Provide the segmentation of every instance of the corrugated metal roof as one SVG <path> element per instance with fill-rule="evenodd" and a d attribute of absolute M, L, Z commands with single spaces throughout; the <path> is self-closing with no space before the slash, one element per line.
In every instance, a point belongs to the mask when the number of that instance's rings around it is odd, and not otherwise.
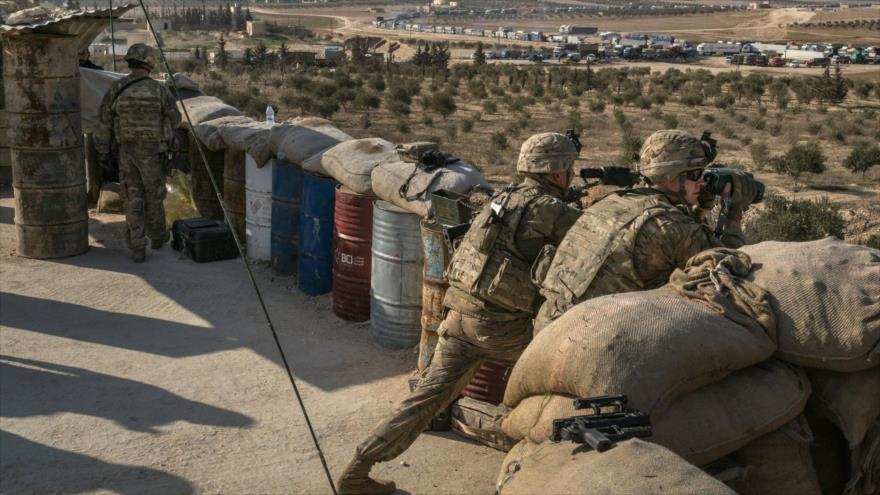
<path fill-rule="evenodd" d="M 65 35 L 71 36 L 76 38 L 78 45 L 85 47 L 109 25 L 111 17 L 118 18 L 138 4 L 127 4 L 113 8 L 77 10 L 58 17 L 38 20 L 28 24 L 14 25 L 0 24 L 0 32 L 7 36 L 13 36 L 31 33 Z"/>

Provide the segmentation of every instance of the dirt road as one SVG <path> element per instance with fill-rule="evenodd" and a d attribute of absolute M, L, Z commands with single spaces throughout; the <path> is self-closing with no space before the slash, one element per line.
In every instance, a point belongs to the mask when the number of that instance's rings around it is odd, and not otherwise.
<path fill-rule="evenodd" d="M 200 265 L 180 258 L 168 248 L 148 252 L 147 263 L 136 265 L 129 260 L 120 238 L 122 215 L 92 215 L 90 251 L 81 256 L 44 262 L 16 257 L 13 203 L 8 187 L 0 191 L 0 420 L 0 493 L 28 494 L 98 492 L 170 494 L 200 493 L 307 494 L 331 493 L 239 259 Z M 342 471 L 357 443 L 407 390 L 405 380 L 417 361 L 415 351 L 387 351 L 371 343 L 367 325 L 346 323 L 331 315 L 329 296 L 311 298 L 298 292 L 287 278 L 275 278 L 263 268 L 255 273 L 290 360 L 334 476 Z M 411 449 L 395 461 L 380 466 L 376 473 L 396 480 L 404 493 L 490 493 L 503 453 L 461 440 L 451 434 L 424 434 Z"/>

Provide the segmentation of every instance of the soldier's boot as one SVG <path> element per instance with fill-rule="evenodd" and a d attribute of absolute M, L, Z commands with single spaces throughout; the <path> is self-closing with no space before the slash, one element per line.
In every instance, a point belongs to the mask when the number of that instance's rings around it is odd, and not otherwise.
<path fill-rule="evenodd" d="M 143 263 L 145 260 L 145 248 L 140 248 L 136 249 L 133 249 L 131 255 L 132 260 L 136 263 Z"/>
<path fill-rule="evenodd" d="M 169 240 L 169 237 L 166 235 L 156 239 L 150 238 L 150 249 L 155 250 L 161 249 L 164 244 Z"/>
<path fill-rule="evenodd" d="M 354 458 L 337 481 L 337 487 L 338 495 L 390 495 L 396 491 L 396 486 L 393 481 L 387 480 L 374 479 L 369 477 L 369 473 L 374 463 L 371 461 L 359 456 Z"/>

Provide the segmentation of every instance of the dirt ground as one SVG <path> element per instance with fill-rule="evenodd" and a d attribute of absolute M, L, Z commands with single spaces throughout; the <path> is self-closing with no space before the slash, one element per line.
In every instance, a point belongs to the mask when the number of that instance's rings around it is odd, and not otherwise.
<path fill-rule="evenodd" d="M 880 5 L 862 8 L 827 10 L 811 8 L 780 8 L 765 10 L 666 16 L 618 17 L 583 17 L 564 14 L 549 14 L 503 18 L 474 16 L 421 18 L 413 22 L 430 24 L 488 28 L 506 26 L 516 30 L 537 30 L 549 33 L 556 32 L 561 24 L 595 26 L 601 31 L 664 33 L 693 43 L 732 39 L 763 41 L 787 41 L 873 44 L 880 43 L 880 35 L 877 30 L 795 26 L 796 23 L 842 20 L 876 19 L 880 14 Z M 335 32 L 350 35 L 374 35 L 389 31 L 371 27 L 370 22 L 378 15 L 390 17 L 399 12 L 416 8 L 412 5 L 385 6 L 385 13 L 371 13 L 364 8 L 289 8 L 252 8 L 252 12 L 266 15 L 273 20 L 293 17 L 303 19 L 309 16 L 335 17 Z M 450 39 L 461 41 L 477 41 L 485 38 L 427 33 L 405 34 L 405 36 L 431 40 Z M 398 37 L 403 35 L 392 32 L 389 36 Z M 530 45 L 528 41 L 513 44 Z"/>
<path fill-rule="evenodd" d="M 19 494 L 73 493 L 177 494 L 198 493 L 310 494 L 331 493 L 240 259 L 204 264 L 182 259 L 168 247 L 148 253 L 147 263 L 136 265 L 129 260 L 120 237 L 124 223 L 121 215 L 91 214 L 89 252 L 81 256 L 43 261 L 16 257 L 12 193 L 7 186 L 0 190 L 0 403 L 0 493 Z M 255 272 L 334 477 L 338 475 L 352 456 L 355 446 L 406 392 L 406 381 L 417 360 L 415 350 L 388 351 L 370 342 L 368 324 L 345 323 L 332 315 L 330 296 L 311 298 L 296 291 L 290 279 L 274 277 L 263 267 Z M 401 493 L 491 493 L 503 453 L 445 434 L 424 434 L 412 448 L 395 461 L 378 466 L 376 474 L 396 480 Z"/>

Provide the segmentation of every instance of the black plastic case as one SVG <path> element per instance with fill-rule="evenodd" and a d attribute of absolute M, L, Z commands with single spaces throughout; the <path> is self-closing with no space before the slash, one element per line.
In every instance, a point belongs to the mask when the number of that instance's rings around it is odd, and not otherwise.
<path fill-rule="evenodd" d="M 172 248 L 182 252 L 195 261 L 201 263 L 235 258 L 238 254 L 234 239 L 228 226 L 224 222 L 203 218 L 195 218 L 175 221 L 172 226 Z"/>

